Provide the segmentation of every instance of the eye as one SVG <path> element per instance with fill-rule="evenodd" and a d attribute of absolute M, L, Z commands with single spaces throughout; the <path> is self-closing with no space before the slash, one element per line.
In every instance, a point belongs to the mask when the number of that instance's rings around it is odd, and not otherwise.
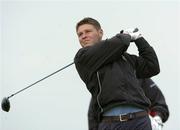
<path fill-rule="evenodd" d="M 83 33 L 78 33 L 78 37 L 81 37 Z"/>
<path fill-rule="evenodd" d="M 93 32 L 91 30 L 87 30 L 86 33 Z"/>

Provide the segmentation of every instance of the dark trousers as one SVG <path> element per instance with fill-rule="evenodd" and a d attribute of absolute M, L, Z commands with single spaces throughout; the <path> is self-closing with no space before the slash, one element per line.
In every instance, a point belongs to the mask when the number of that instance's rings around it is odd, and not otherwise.
<path fill-rule="evenodd" d="M 129 121 L 119 122 L 110 122 L 112 123 L 106 122 L 101 122 L 99 125 L 99 126 L 98 130 L 152 130 L 151 125 L 151 124 L 150 120 L 148 116 L 144 116 L 146 117 L 137 118 Z"/>

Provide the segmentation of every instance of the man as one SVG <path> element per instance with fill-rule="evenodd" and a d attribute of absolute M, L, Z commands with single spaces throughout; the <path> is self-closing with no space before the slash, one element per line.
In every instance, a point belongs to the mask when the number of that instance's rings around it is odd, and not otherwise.
<path fill-rule="evenodd" d="M 153 130 L 162 130 L 163 124 L 164 123 L 168 120 L 169 114 L 169 112 L 168 105 L 167 105 L 163 94 L 156 84 L 150 79 L 143 79 L 142 82 L 142 87 L 145 93 L 145 94 L 150 100 L 151 101 L 150 112 L 149 111 L 152 127 Z"/>
<path fill-rule="evenodd" d="M 160 72 L 158 60 L 154 50 L 142 36 L 138 31 L 130 30 L 125 32 L 126 34 L 120 33 L 110 39 L 102 40 L 103 32 L 100 25 L 98 21 L 92 18 L 85 18 L 78 22 L 76 26 L 76 30 L 78 37 L 80 43 L 82 47 L 78 52 L 75 57 L 74 61 L 78 72 L 81 78 L 85 83 L 87 88 L 92 95 L 91 103 L 93 107 L 92 109 L 98 117 L 97 119 L 99 123 L 98 130 L 106 130 L 104 129 L 113 130 L 131 130 L 135 129 L 142 130 L 151 130 L 151 125 L 150 120 L 148 116 L 148 112 L 150 104 L 149 99 L 144 95 L 143 90 L 140 85 L 138 78 L 148 78 L 152 76 L 156 75 Z M 135 42 L 139 52 L 139 56 L 127 54 L 126 51 L 130 43 L 131 42 Z M 116 113 L 111 113 L 114 109 Z"/>
<path fill-rule="evenodd" d="M 156 84 L 150 79 L 141 79 L 139 80 L 142 88 L 143 88 L 145 96 L 148 97 L 151 102 L 151 106 L 149 108 L 149 113 L 151 121 L 152 130 L 162 130 L 163 124 L 165 122 L 166 122 L 169 116 L 169 110 L 167 105 L 163 94 Z M 96 112 L 94 112 L 92 108 L 93 108 L 92 104 L 90 104 L 88 114 L 88 122 L 89 130 L 98 130 L 98 125 L 99 123 L 97 119 L 97 115 Z"/>

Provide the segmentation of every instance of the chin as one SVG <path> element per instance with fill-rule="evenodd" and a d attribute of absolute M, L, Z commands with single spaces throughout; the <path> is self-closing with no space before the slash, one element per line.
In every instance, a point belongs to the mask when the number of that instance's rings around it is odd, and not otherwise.
<path fill-rule="evenodd" d="M 84 47 L 93 46 L 95 44 L 90 43 L 89 44 L 85 44 Z"/>

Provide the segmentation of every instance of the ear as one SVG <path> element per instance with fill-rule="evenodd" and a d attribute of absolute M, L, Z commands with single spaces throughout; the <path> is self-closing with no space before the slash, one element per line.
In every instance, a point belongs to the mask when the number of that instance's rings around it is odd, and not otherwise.
<path fill-rule="evenodd" d="M 103 34 L 103 30 L 101 29 L 100 28 L 99 32 L 102 38 Z"/>

